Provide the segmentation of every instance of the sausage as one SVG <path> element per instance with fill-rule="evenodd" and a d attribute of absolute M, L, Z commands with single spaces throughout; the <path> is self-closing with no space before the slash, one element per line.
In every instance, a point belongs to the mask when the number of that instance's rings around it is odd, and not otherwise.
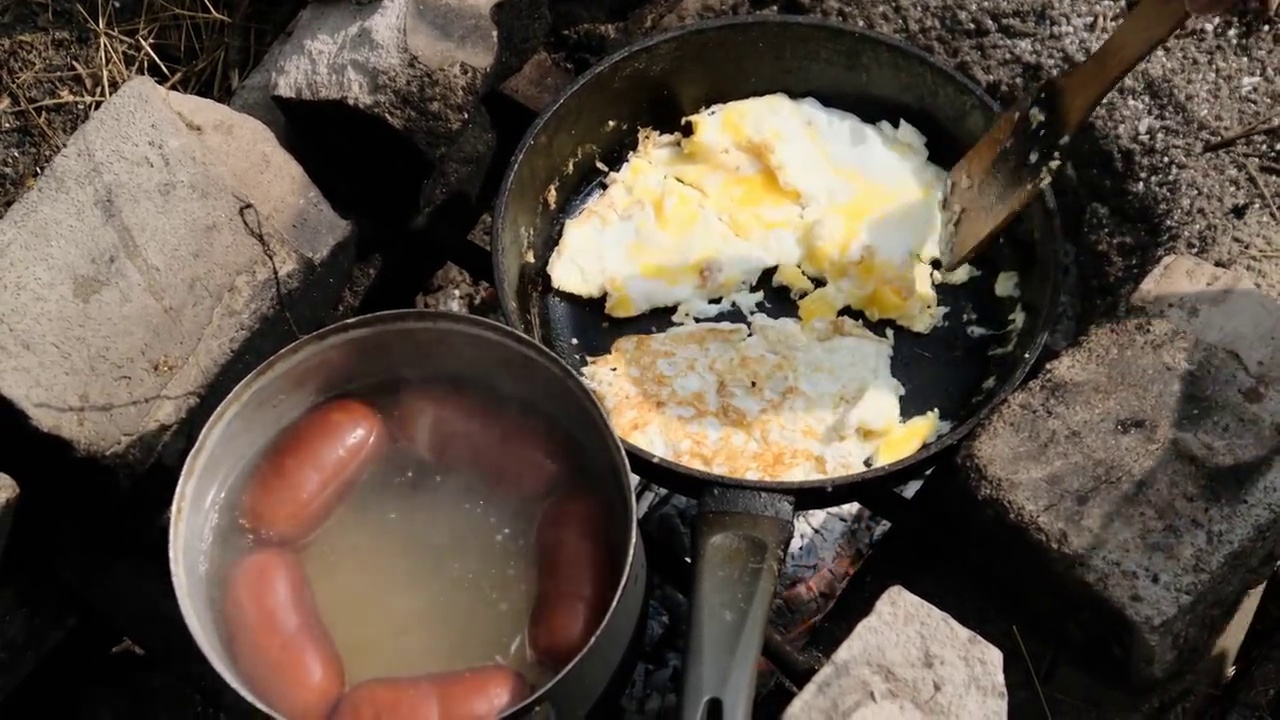
<path fill-rule="evenodd" d="M 241 518 L 250 531 L 267 540 L 287 544 L 303 541 L 313 535 L 330 515 L 363 472 L 385 447 L 389 435 L 381 417 L 373 407 L 356 399 L 340 398 L 329 401 L 310 411 L 278 436 L 256 467 L 242 500 Z"/>
<path fill-rule="evenodd" d="M 524 701 L 532 693 L 529 684 L 518 672 L 501 665 L 490 665 L 471 669 L 408 678 L 387 678 L 364 681 L 345 693 L 330 720 L 491 720 Z"/>
<path fill-rule="evenodd" d="M 392 423 L 397 438 L 443 471 L 475 473 L 487 482 L 503 490 L 511 489 L 528 498 L 542 497 L 566 477 L 569 465 L 568 455 L 555 430 L 522 413 L 494 406 L 466 392 L 435 386 L 413 386 L 402 393 Z"/>
<path fill-rule="evenodd" d="M 582 493 L 557 495 L 544 508 L 536 530 L 537 576 L 538 587 L 529 622 L 529 646 L 540 663 L 557 671 L 568 665 L 586 645 L 601 623 L 611 603 L 615 580 L 606 543 L 605 515 L 597 499 Z"/>
<path fill-rule="evenodd" d="M 251 551 L 234 565 L 228 575 L 223 600 L 223 617 L 234 664 L 254 694 L 276 712 L 289 720 L 324 720 L 345 688 L 344 668 L 335 646 L 319 615 L 301 560 L 295 552 L 286 548 L 266 547 Z"/>

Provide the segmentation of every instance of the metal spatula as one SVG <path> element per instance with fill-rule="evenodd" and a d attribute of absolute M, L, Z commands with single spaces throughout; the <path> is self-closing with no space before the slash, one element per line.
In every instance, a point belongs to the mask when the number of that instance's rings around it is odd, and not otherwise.
<path fill-rule="evenodd" d="M 1103 44 L 1083 62 L 1042 85 L 999 118 L 995 124 L 953 168 L 949 176 L 950 185 L 944 208 L 951 230 L 943 232 L 943 267 L 950 271 L 967 262 L 1032 201 L 1061 165 L 1061 152 L 1107 94 L 1142 60 L 1167 40 L 1190 17 L 1184 0 L 1142 0 Z"/>

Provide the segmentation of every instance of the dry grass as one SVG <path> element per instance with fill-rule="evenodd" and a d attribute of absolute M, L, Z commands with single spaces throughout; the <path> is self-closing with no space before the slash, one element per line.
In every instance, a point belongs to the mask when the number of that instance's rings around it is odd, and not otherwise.
<path fill-rule="evenodd" d="M 134 76 L 148 75 L 168 89 L 224 101 L 230 98 L 245 76 L 256 65 L 305 0 L 266 2 L 259 0 L 142 0 L 124 4 L 110 0 L 92 0 L 72 3 L 80 29 L 89 31 L 92 40 L 78 57 L 49 58 L 58 62 L 58 67 L 33 66 L 5 81 L 7 93 L 0 95 L 0 112 L 25 114 L 38 124 L 42 121 L 39 109 L 62 105 L 86 105 L 91 108 L 107 100 L 118 87 Z M 36 18 L 38 26 L 53 35 L 63 30 L 54 14 L 57 4 L 52 0 L 26 0 L 46 7 L 47 17 Z M 124 18 L 117 9 L 123 4 L 131 9 Z"/>
<path fill-rule="evenodd" d="M 166 88 L 223 101 L 228 99 L 307 0 L 0 0 L 0 155 L 10 158 L 13 164 L 0 170 L 0 214 L 33 183 L 36 177 L 90 113 L 131 77 L 146 74 Z"/>
<path fill-rule="evenodd" d="M 134 75 L 150 75 L 167 88 L 222 100 L 229 98 L 244 77 L 258 61 L 301 3 L 295 2 L 264 2 L 260 0 L 143 0 L 134 18 L 118 18 L 111 0 L 79 4 L 79 10 L 84 22 L 96 34 L 98 57 L 94 67 L 84 69 L 85 87 L 97 91 L 94 99 L 104 99 L 120 84 Z"/>

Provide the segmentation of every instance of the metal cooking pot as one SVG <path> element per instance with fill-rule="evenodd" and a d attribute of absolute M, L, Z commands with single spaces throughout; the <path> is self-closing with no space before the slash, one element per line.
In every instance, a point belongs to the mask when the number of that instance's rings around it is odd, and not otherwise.
<path fill-rule="evenodd" d="M 211 417 L 186 461 L 177 486 L 170 519 L 170 565 L 173 584 L 184 620 L 205 657 L 237 692 L 264 712 L 279 717 L 251 692 L 232 663 L 218 616 L 218 567 L 209 557 L 220 512 L 228 512 L 225 501 L 239 499 L 249 467 L 278 433 L 311 408 L 329 398 L 387 381 L 448 380 L 476 386 L 558 419 L 580 453 L 591 487 L 609 514 L 610 546 L 621 550 L 615 566 L 623 569 L 607 615 L 589 644 L 565 669 L 507 716 L 521 716 L 547 711 L 559 717 L 584 717 L 603 694 L 626 657 L 643 612 L 646 575 L 644 554 L 636 530 L 636 509 L 626 457 L 597 401 L 568 366 L 530 339 L 499 324 L 471 316 L 425 311 L 390 311 L 342 322 L 295 342 L 262 365 L 234 389 Z"/>

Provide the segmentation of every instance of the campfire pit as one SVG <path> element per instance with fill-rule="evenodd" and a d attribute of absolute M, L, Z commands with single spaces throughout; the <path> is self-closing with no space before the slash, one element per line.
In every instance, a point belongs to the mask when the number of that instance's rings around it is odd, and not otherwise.
<path fill-rule="evenodd" d="M 426 144 L 351 130 L 340 96 L 308 98 L 303 75 L 292 74 L 288 88 L 272 88 L 271 58 L 289 57 L 287 46 L 270 56 L 233 105 L 254 113 L 249 92 L 289 92 L 280 105 L 290 124 L 288 143 L 328 199 L 361 228 L 355 278 L 343 292 L 338 315 L 414 306 L 495 317 L 487 242 L 489 209 L 512 150 L 541 106 L 578 72 L 636 37 L 692 20 L 751 11 L 801 13 L 841 19 L 903 37 L 972 76 L 994 96 L 1007 100 L 1071 60 L 1078 60 L 1113 27 L 1125 10 L 1119 0 L 1018 0 L 994 8 L 978 0 L 868 5 L 824 0 L 761 1 L 677 0 L 555 1 L 518 3 L 521 18 L 534 18 L 546 37 L 506 44 L 527 57 L 502 57 L 485 82 L 466 75 L 466 99 L 441 124 L 419 114 L 402 128 L 428 128 L 433 134 Z M 1196 20 L 1143 67 L 1100 110 L 1090 131 L 1077 139 L 1071 167 L 1054 183 L 1069 239 L 1063 307 L 1045 361 L 1075 348 L 1079 336 L 1130 311 L 1128 297 L 1164 253 L 1185 252 L 1247 274 L 1261 292 L 1280 292 L 1280 224 L 1277 135 L 1256 131 L 1280 103 L 1275 73 L 1276 21 L 1253 15 Z M 902 584 L 1002 650 L 1011 715 L 1138 717 L 1168 714 L 1184 699 L 1186 687 L 1113 688 L 1090 672 L 1089 641 L 1054 631 L 1054 620 L 1028 611 L 1026 597 L 1043 591 L 1039 584 L 1013 592 L 997 567 L 1013 555 L 975 535 L 970 521 L 984 510 L 967 504 L 968 473 L 949 457 L 931 475 L 875 506 L 889 521 L 856 504 L 801 514 L 781 573 L 758 683 L 757 714 L 778 717 L 890 586 Z M 693 505 L 635 478 L 642 528 L 654 571 L 642 648 L 629 685 L 601 716 L 660 717 L 675 705 L 688 609 L 689 526 Z M 22 481 L 33 463 L 0 459 L 0 468 Z M 24 694 L 55 686 L 53 670 L 36 674 Z M 32 546 L 30 526 L 15 530 L 15 553 Z M 362 105 L 361 128 L 378 126 L 377 106 Z M 30 509 L 36 514 L 57 506 L 36 496 Z M 456 113 L 485 120 L 462 128 Z M 0 116 L 0 134 L 13 124 L 15 115 Z M 220 704 L 215 688 L 201 702 Z M 5 203 L 20 193 L 0 191 Z"/>

